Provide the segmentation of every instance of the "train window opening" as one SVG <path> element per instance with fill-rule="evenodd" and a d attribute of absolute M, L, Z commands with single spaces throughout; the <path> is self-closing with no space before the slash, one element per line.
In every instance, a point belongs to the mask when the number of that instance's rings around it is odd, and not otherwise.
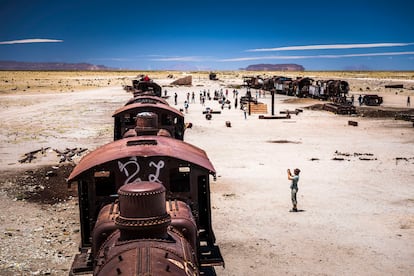
<path fill-rule="evenodd" d="M 190 171 L 190 167 L 186 166 L 187 167 L 179 167 L 179 169 L 178 169 L 180 173 L 189 173 Z"/>
<path fill-rule="evenodd" d="M 132 140 L 134 141 L 129 141 L 127 142 L 127 146 L 131 146 L 146 145 L 157 145 L 157 141 L 155 140 Z"/>
<path fill-rule="evenodd" d="M 161 117 L 161 121 L 162 125 L 171 125 L 173 124 L 173 120 L 171 115 L 166 114 L 162 114 Z"/>
<path fill-rule="evenodd" d="M 99 171 L 94 173 L 95 187 L 95 191 L 97 196 L 106 196 L 114 194 L 117 192 L 114 184 L 115 180 L 114 175 L 109 172 L 111 171 Z"/>
<path fill-rule="evenodd" d="M 190 192 L 190 174 L 189 167 L 178 167 L 180 168 L 175 168 L 170 170 L 170 191 L 173 192 Z M 188 168 L 183 170 L 185 171 L 180 171 L 181 168 Z"/>

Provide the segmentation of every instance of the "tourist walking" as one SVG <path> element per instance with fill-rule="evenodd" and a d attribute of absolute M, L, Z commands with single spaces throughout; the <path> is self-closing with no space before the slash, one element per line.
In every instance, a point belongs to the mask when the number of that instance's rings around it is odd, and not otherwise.
<path fill-rule="evenodd" d="M 185 101 L 184 103 L 185 113 L 188 113 L 188 109 L 189 105 L 188 101 Z"/>
<path fill-rule="evenodd" d="M 408 96 L 407 99 L 407 107 L 410 107 L 410 96 Z"/>
<path fill-rule="evenodd" d="M 363 100 L 362 95 L 359 95 L 358 99 L 359 105 L 360 107 L 362 104 Z"/>

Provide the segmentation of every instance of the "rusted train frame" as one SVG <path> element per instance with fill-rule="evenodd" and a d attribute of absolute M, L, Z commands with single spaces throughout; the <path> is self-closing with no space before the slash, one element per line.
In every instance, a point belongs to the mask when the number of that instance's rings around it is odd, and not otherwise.
<path fill-rule="evenodd" d="M 123 138 L 124 134 L 130 129 L 135 129 L 137 116 L 138 114 L 146 112 L 152 113 L 156 115 L 156 126 L 151 127 L 147 132 L 149 134 L 156 134 L 159 129 L 164 129 L 169 131 L 172 137 L 182 140 L 184 139 L 184 133 L 185 129 L 183 113 L 172 107 L 161 103 L 138 103 L 140 102 L 127 105 L 115 111 L 113 115 L 114 119 L 114 141 Z"/>
<path fill-rule="evenodd" d="M 185 202 L 191 209 L 199 231 L 197 239 L 197 254 L 199 265 L 207 270 L 213 266 L 225 265 L 219 248 L 215 243 L 215 236 L 212 229 L 211 218 L 210 188 L 209 175 L 215 176 L 216 172 L 205 152 L 201 149 L 179 140 L 160 136 L 142 136 L 118 140 L 101 147 L 84 157 L 72 172 L 68 179 L 68 183 L 77 182 L 80 211 L 81 239 L 80 252 L 76 257 L 71 271 L 78 273 L 84 271 L 90 271 L 93 267 L 92 261 L 96 258 L 91 251 L 92 241 L 92 234 L 101 206 L 115 202 L 118 189 L 125 184 L 136 181 L 149 181 L 162 183 L 167 191 L 166 196 L 168 200 L 179 200 Z"/>
<path fill-rule="evenodd" d="M 134 97 L 127 101 L 126 105 L 137 103 L 153 103 L 151 104 L 161 103 L 167 105 L 169 105 L 167 101 L 162 98 L 156 96 L 146 95 L 142 95 L 144 96 L 140 96 Z"/>

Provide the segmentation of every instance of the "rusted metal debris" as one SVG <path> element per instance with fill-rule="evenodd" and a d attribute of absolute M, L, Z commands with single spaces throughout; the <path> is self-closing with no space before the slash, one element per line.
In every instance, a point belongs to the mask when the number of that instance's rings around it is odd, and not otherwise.
<path fill-rule="evenodd" d="M 392 85 L 385 85 L 385 88 L 404 88 L 403 84 L 394 84 Z"/>
<path fill-rule="evenodd" d="M 43 148 L 33 151 L 29 152 L 24 154 L 24 158 L 20 159 L 19 162 L 22 163 L 31 163 L 31 161 L 37 158 L 36 155 L 38 153 L 45 154 L 48 149 L 50 149 L 50 147 L 45 147 L 47 148 L 41 147 Z"/>
<path fill-rule="evenodd" d="M 282 116 L 271 115 L 269 116 L 263 115 L 259 115 L 259 119 L 289 119 L 291 118 L 290 114 L 286 114 L 288 115 Z"/>
<path fill-rule="evenodd" d="M 301 112 L 297 109 L 295 110 L 286 110 L 278 112 L 281 114 L 293 114 L 297 115 Z"/>
<path fill-rule="evenodd" d="M 216 73 L 210 72 L 209 77 L 210 80 L 218 80 Z"/>
<path fill-rule="evenodd" d="M 71 148 L 66 148 L 65 150 L 61 151 L 57 149 L 52 150 L 59 154 L 57 155 L 61 158 L 60 159 L 59 163 L 66 162 L 73 162 L 72 157 L 77 156 L 81 156 L 83 152 L 87 151 L 87 148 L 75 148 L 69 149 Z M 30 163 L 35 159 L 37 158 L 36 154 L 42 154 L 42 155 L 46 154 L 50 147 L 41 147 L 43 148 L 33 151 L 24 154 L 24 158 L 20 159 L 19 162 L 22 163 Z"/>
<path fill-rule="evenodd" d="M 364 95 L 362 98 L 362 104 L 364 104 L 368 106 L 378 106 L 382 104 L 383 102 L 383 98 L 377 95 Z"/>
<path fill-rule="evenodd" d="M 354 126 L 358 126 L 358 122 L 349 120 L 348 123 L 348 125 Z"/>
<path fill-rule="evenodd" d="M 71 148 L 67 148 L 63 151 L 61 151 L 57 149 L 54 149 L 54 150 L 60 158 L 59 163 L 66 162 L 73 162 L 72 157 L 76 156 L 74 155 L 81 156 L 82 153 L 88 150 L 87 148 L 75 148 L 69 149 Z"/>
<path fill-rule="evenodd" d="M 354 114 L 356 113 L 356 109 L 355 106 L 351 105 L 343 104 L 332 103 L 328 103 L 323 105 L 323 110 L 329 111 L 334 113 L 337 114 Z"/>
<path fill-rule="evenodd" d="M 357 158 L 362 161 L 374 161 L 378 159 L 371 153 L 362 153 L 354 152 L 353 154 L 349 153 L 345 153 L 337 151 L 335 151 L 335 157 L 331 159 L 337 161 L 345 161 L 343 160 L 350 161 L 352 157 Z M 347 158 L 347 159 L 345 158 L 346 156 Z"/>
<path fill-rule="evenodd" d="M 395 120 L 400 120 L 409 121 L 413 123 L 413 128 L 414 126 L 414 115 L 410 114 L 398 114 L 395 116 Z"/>

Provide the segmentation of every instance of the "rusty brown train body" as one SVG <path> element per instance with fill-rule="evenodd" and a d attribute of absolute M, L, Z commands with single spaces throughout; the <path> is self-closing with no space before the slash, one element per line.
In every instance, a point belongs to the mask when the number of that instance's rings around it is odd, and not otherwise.
<path fill-rule="evenodd" d="M 168 128 L 169 124 L 157 124 L 158 131 L 138 131 L 134 128 L 135 135 L 123 137 L 122 132 L 128 132 L 125 121 L 121 119 L 136 113 L 125 110 L 141 107 L 136 114 L 153 113 L 162 118 L 164 113 L 181 118 L 181 115 L 160 101 L 152 105 L 147 100 L 143 102 L 133 102 L 115 112 L 115 124 L 119 124 L 115 133 L 115 141 L 102 146 L 84 157 L 74 169 L 68 179 L 69 183 L 76 183 L 78 190 L 81 234 L 80 253 L 76 255 L 69 275 L 88 273 L 100 275 L 215 275 L 214 266 L 221 266 L 225 263 L 216 244 L 211 219 L 210 186 L 210 177 L 215 178 L 216 172 L 205 151 L 172 135 L 160 135 L 161 130 L 171 133 L 175 131 Z M 163 105 L 160 110 L 152 106 Z"/>
<path fill-rule="evenodd" d="M 341 80 L 317 80 L 307 77 L 300 77 L 293 79 L 288 77 L 278 76 L 263 79 L 263 78 L 259 77 L 244 77 L 244 81 L 248 87 L 276 92 L 278 94 L 301 97 L 310 97 L 325 100 L 340 101 L 346 97 L 349 91 L 349 85 L 347 81 Z"/>

